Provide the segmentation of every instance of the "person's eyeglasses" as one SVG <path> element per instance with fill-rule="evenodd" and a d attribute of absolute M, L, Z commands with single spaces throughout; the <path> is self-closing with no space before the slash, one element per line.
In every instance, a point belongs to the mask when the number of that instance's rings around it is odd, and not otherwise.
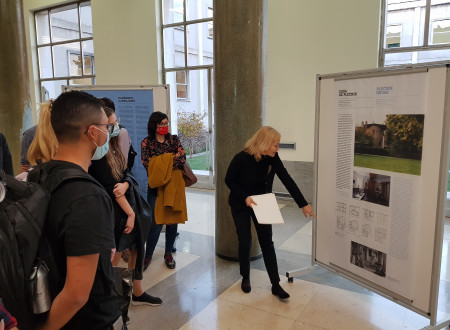
<path fill-rule="evenodd" d="M 89 126 L 93 125 L 100 126 L 106 126 L 108 133 L 111 134 L 114 130 L 114 126 L 116 125 L 112 124 L 108 123 L 109 124 L 103 124 L 93 123 L 90 125 Z M 87 132 L 89 128 L 88 126 L 88 128 L 85 133 L 87 133 Z"/>
<path fill-rule="evenodd" d="M 169 122 L 165 122 L 167 123 L 163 123 L 157 124 L 157 127 L 165 127 L 169 126 Z"/>

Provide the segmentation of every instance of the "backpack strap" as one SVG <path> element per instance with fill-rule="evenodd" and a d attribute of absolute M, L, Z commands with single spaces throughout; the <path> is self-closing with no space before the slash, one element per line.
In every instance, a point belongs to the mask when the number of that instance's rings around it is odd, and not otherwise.
<path fill-rule="evenodd" d="M 86 172 L 71 168 L 67 169 L 66 169 L 59 171 L 57 173 L 55 178 L 50 181 L 52 181 L 50 185 L 48 187 L 49 192 L 50 190 L 50 194 L 56 189 L 63 184 L 76 179 L 80 180 L 86 180 L 91 182 L 104 189 L 104 188 L 99 182 Z"/>
<path fill-rule="evenodd" d="M 77 179 L 86 180 L 91 182 L 102 188 L 104 187 L 89 174 L 81 170 L 75 168 L 71 168 L 60 170 L 55 173 L 49 174 L 44 167 L 39 167 L 39 183 L 45 187 L 51 195 L 61 184 Z"/>

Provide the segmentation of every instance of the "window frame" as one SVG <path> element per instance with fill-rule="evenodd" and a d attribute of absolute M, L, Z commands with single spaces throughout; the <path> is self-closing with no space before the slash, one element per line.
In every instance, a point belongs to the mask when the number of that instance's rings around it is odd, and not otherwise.
<path fill-rule="evenodd" d="M 197 97 L 197 84 L 195 83 L 196 77 L 193 72 L 205 70 L 207 73 L 207 79 L 208 83 L 207 87 L 208 95 L 206 110 L 208 114 L 208 130 L 209 136 L 207 142 L 207 159 L 208 175 L 208 180 L 204 184 L 208 189 L 214 189 L 214 158 L 213 109 L 214 111 L 213 79 L 214 61 L 210 64 L 204 64 L 200 61 L 198 65 L 189 65 L 188 57 L 189 51 L 188 36 L 189 30 L 192 24 L 205 23 L 213 23 L 214 19 L 214 8 L 207 4 L 213 11 L 212 17 L 206 17 L 198 19 L 187 20 L 187 0 L 183 0 L 183 21 L 176 23 L 165 23 L 164 18 L 164 0 L 159 0 L 160 12 L 160 38 L 161 78 L 163 84 L 167 84 L 169 74 L 175 74 L 180 71 L 185 71 L 188 85 L 187 90 L 189 99 L 179 98 L 175 95 L 177 89 L 171 85 L 171 97 L 175 102 L 190 102 Z M 166 62 L 165 31 L 170 28 L 179 33 L 183 33 L 184 39 L 183 57 L 184 65 L 179 65 L 175 62 L 168 67 Z M 172 130 L 176 125 L 176 115 L 175 106 L 180 106 L 181 104 L 174 105 L 172 102 L 170 112 L 172 116 Z M 208 38 L 209 30 L 206 37 L 203 41 L 214 42 L 213 36 Z M 201 173 L 194 170 L 198 175 L 206 175 L 205 173 Z M 191 30 L 196 31 L 195 26 Z M 203 11 L 208 9 L 203 7 Z M 175 93 L 172 92 L 175 89 Z M 191 104 L 185 106 L 193 105 Z"/>
<path fill-rule="evenodd" d="M 37 70 L 39 77 L 38 81 L 40 93 L 39 97 L 41 102 L 45 101 L 43 91 L 45 88 L 43 83 L 53 81 L 65 81 L 67 85 L 71 85 L 74 80 L 82 79 L 91 80 L 93 85 L 95 82 L 95 68 L 94 53 L 90 51 L 86 53 L 83 48 L 83 43 L 87 41 L 93 41 L 93 35 L 82 37 L 86 32 L 83 28 L 81 20 L 81 7 L 88 6 L 92 8 L 92 0 L 78 0 L 71 2 L 34 11 L 33 13 L 35 32 L 35 38 L 37 65 Z M 52 26 L 51 15 L 52 11 L 68 9 L 75 6 L 76 7 L 78 26 L 78 38 L 59 41 L 54 41 L 52 34 Z M 55 66 L 54 47 L 74 43 L 79 43 L 79 52 L 75 50 L 67 50 L 66 55 L 67 53 L 68 68 L 67 75 L 55 75 Z M 51 77 L 45 78 L 41 78 L 40 65 L 41 67 L 39 50 L 46 47 L 50 47 Z M 47 25 L 49 36 L 48 42 L 39 43 L 37 14 L 46 13 L 47 17 Z M 71 75 L 70 68 L 70 54 L 76 54 L 80 55 L 82 60 L 81 67 L 81 75 Z M 85 65 L 84 61 L 86 56 L 91 57 L 92 65 L 92 74 L 85 74 Z"/>
<path fill-rule="evenodd" d="M 199 19 L 187 20 L 187 0 L 181 0 L 183 3 L 183 21 L 175 23 L 164 24 L 163 11 L 164 4 L 164 0 L 160 0 L 160 15 L 161 27 L 160 31 L 161 35 L 160 39 L 162 63 L 162 71 L 163 83 L 167 83 L 165 81 L 166 73 L 171 71 L 203 69 L 209 69 L 213 68 L 213 65 L 198 65 L 196 66 L 188 65 L 188 38 L 189 26 L 195 24 L 213 22 L 213 17 L 207 17 Z M 183 33 L 184 37 L 184 66 L 166 67 L 165 59 L 164 34 L 165 29 L 169 28 L 173 28 Z"/>
<path fill-rule="evenodd" d="M 160 31 L 161 35 L 160 42 L 161 42 L 162 72 L 162 80 L 165 85 L 166 83 L 166 77 L 168 72 L 177 72 L 182 71 L 186 72 L 186 88 L 187 98 L 179 98 L 177 93 L 177 100 L 184 101 L 190 101 L 190 77 L 189 72 L 192 70 L 206 69 L 211 70 L 214 66 L 213 64 L 203 65 L 189 65 L 188 58 L 188 40 L 189 26 L 193 24 L 206 23 L 213 23 L 214 9 L 211 7 L 207 6 L 207 10 L 212 8 L 213 12 L 212 17 L 207 17 L 199 19 L 187 20 L 187 2 L 190 0 L 181 0 L 183 4 L 183 20 L 180 22 L 164 24 L 163 12 L 164 0 L 160 0 L 160 17 L 161 27 Z M 179 32 L 183 32 L 184 42 L 184 66 L 166 67 L 165 58 L 164 35 L 164 31 L 169 28 L 173 28 Z M 177 92 L 177 86 L 182 85 L 177 83 L 175 90 Z M 209 35 L 209 30 L 207 38 L 212 39 Z"/>
<path fill-rule="evenodd" d="M 388 9 L 388 0 L 382 0 L 381 5 L 380 33 L 379 44 L 379 52 L 378 67 L 385 67 L 385 59 L 387 54 L 398 54 L 411 52 L 412 54 L 426 51 L 441 50 L 450 50 L 450 43 L 442 44 L 432 44 L 431 41 L 432 38 L 431 23 L 438 19 L 430 20 L 431 4 L 431 0 L 425 0 L 425 13 L 423 33 L 419 36 L 423 38 L 423 45 L 418 46 L 392 47 L 387 49 L 385 34 L 386 34 Z M 398 64 L 399 65 L 411 65 L 417 63 L 408 63 Z M 440 20 L 450 19 L 450 17 L 446 18 L 440 18 Z M 421 65 L 426 62 L 420 62 Z M 392 25 L 399 25 L 397 24 L 389 24 Z M 427 63 L 432 63 L 432 61 Z"/>

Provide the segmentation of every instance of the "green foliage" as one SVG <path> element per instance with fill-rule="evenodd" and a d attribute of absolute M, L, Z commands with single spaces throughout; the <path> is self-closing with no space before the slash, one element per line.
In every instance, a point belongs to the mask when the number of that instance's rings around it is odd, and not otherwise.
<path fill-rule="evenodd" d="M 191 112 L 186 112 L 182 111 L 177 113 L 178 117 L 177 121 L 178 125 L 178 131 L 180 140 L 187 153 L 191 156 L 195 152 L 203 149 L 206 145 L 207 133 L 204 124 L 203 120 L 206 115 L 206 113 L 199 114 Z"/>
<path fill-rule="evenodd" d="M 374 139 L 372 135 L 366 133 L 366 129 L 365 126 L 356 126 L 355 129 L 355 144 L 360 144 L 365 146 L 372 147 L 374 144 Z"/>
<path fill-rule="evenodd" d="M 203 120 L 206 115 L 206 113 L 201 114 L 184 112 L 178 112 L 178 131 L 182 134 L 184 138 L 193 138 L 198 137 L 203 128 Z"/>
<path fill-rule="evenodd" d="M 392 155 L 393 155 L 416 159 L 421 159 L 423 141 L 424 115 L 387 115 L 385 123 L 386 125 L 386 136 L 389 148 Z"/>

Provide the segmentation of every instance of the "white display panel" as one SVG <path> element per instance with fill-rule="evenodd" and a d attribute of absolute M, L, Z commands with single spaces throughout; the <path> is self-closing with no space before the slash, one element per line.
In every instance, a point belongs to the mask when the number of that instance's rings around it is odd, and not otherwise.
<path fill-rule="evenodd" d="M 442 251 L 434 249 L 442 240 L 443 203 L 445 199 L 442 182 L 447 164 L 448 120 L 445 107 L 448 70 L 445 66 L 384 71 L 376 70 L 363 72 L 318 76 L 315 169 L 317 219 L 315 230 L 313 260 L 334 270 L 424 315 L 430 316 L 436 313 L 433 302 L 437 295 L 437 289 L 432 286 L 433 281 L 439 282 L 439 274 L 436 270 Z"/>

